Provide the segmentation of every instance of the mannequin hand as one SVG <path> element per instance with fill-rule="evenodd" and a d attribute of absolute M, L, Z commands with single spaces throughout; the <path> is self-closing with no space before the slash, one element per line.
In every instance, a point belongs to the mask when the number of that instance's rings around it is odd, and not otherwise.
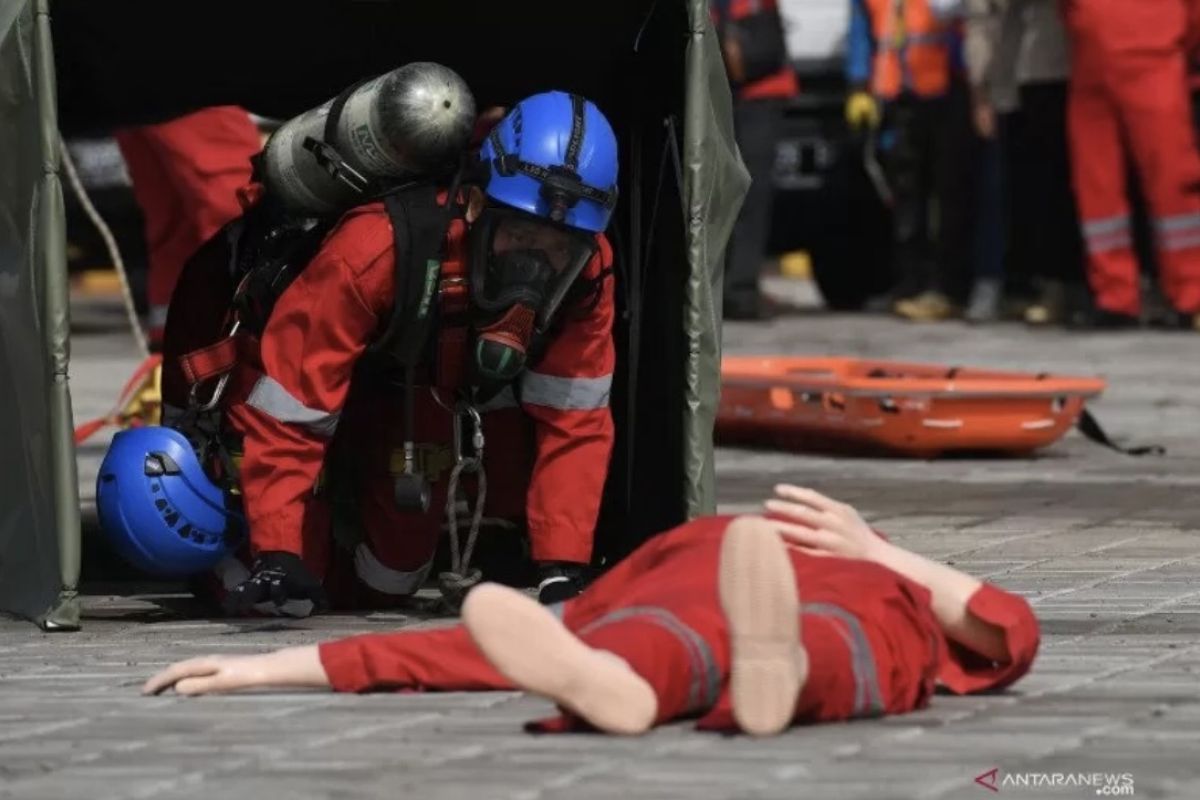
<path fill-rule="evenodd" d="M 191 696 L 235 691 L 241 689 L 276 687 L 329 687 L 329 679 L 320 660 L 317 646 L 303 646 L 287 648 L 269 653 L 250 656 L 208 656 L 178 662 L 154 675 L 143 685 L 142 694 L 153 695 L 172 688 L 179 694 Z"/>
<path fill-rule="evenodd" d="M 776 524 L 779 534 L 790 544 L 812 555 L 829 556 L 876 561 L 886 544 L 870 527 L 853 507 L 833 500 L 813 490 L 789 485 L 775 486 L 776 498 L 766 501 L 765 507 L 770 519 Z"/>
<path fill-rule="evenodd" d="M 874 129 L 879 127 L 882 118 L 879 103 L 870 93 L 863 91 L 856 91 L 848 96 L 845 107 L 845 118 L 852 129 L 860 129 L 865 128 Z"/>
<path fill-rule="evenodd" d="M 234 691 L 240 689 L 266 686 L 269 682 L 270 656 L 257 655 L 253 656 L 213 656 L 190 659 L 176 663 L 150 678 L 143 686 L 142 694 L 156 695 L 172 687 L 179 694 L 191 696 Z"/>

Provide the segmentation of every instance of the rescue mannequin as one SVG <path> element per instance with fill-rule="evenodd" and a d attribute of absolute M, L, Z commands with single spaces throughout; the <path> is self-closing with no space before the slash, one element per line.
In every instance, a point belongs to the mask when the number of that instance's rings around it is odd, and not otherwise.
<path fill-rule="evenodd" d="M 639 734 L 656 724 L 687 716 L 700 716 L 699 727 L 771 735 L 790 725 L 905 712 L 926 706 L 937 684 L 957 694 L 1007 687 L 1027 672 L 1038 650 L 1038 621 L 1024 599 L 895 546 L 871 529 L 854 509 L 808 489 L 782 485 L 758 516 L 701 518 L 654 538 L 560 609 L 542 607 L 520 592 L 493 584 L 480 585 L 467 597 L 463 624 L 441 629 L 367 635 L 253 656 L 214 656 L 178 662 L 147 680 L 143 692 L 194 695 L 271 687 L 329 687 L 336 691 L 413 690 L 475 691 L 525 689 L 555 702 L 565 715 L 533 725 L 544 732 L 585 726 L 616 734 Z"/>

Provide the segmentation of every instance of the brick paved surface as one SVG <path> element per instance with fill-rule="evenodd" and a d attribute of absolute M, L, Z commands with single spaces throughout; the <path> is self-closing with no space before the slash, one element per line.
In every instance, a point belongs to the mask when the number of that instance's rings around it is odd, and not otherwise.
<path fill-rule="evenodd" d="M 1132 773 L 1136 797 L 1200 798 L 1200 361 L 1195 337 L 1144 333 L 1079 336 L 1029 332 L 1014 326 L 910 326 L 887 320 L 810 312 L 761 326 L 733 325 L 726 331 L 729 351 L 862 355 L 1103 374 L 1112 387 L 1094 409 L 1117 434 L 1168 446 L 1164 458 L 1130 459 L 1071 437 L 1035 459 L 917 462 L 809 457 L 731 450 L 719 451 L 720 497 L 727 510 L 751 509 L 774 479 L 787 476 L 850 500 L 903 544 L 1026 594 L 1041 616 L 1046 638 L 1034 672 L 1009 693 L 973 698 L 937 697 L 929 710 L 899 718 L 796 730 L 773 741 L 750 741 L 694 733 L 685 725 L 670 726 L 638 741 L 579 736 L 536 738 L 520 733 L 520 722 L 546 711 L 545 704 L 513 694 L 338 697 L 321 694 L 284 694 L 193 700 L 136 697 L 135 687 L 151 670 L 173 659 L 208 652 L 238 653 L 415 623 L 398 614 L 232 624 L 188 619 L 172 611 L 170 598 L 89 595 L 86 629 L 75 635 L 44 636 L 24 623 L 0 620 L 0 798 L 312 797 L 533 798 L 950 798 L 991 796 L 972 781 L 979 773 Z M 104 410 L 117 379 L 133 365 L 127 341 L 110 332 L 120 319 L 104 307 L 78 313 L 73 383 L 79 416 Z M 1006 797 L 1095 797 L 1094 788 L 1001 789 Z M 101 445 L 86 450 L 80 466 L 87 495 Z"/>

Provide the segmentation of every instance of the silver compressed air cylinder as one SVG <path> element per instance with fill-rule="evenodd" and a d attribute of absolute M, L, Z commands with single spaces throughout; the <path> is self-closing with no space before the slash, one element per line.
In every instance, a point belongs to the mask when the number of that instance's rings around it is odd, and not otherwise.
<path fill-rule="evenodd" d="M 346 165 L 375 185 L 396 183 L 449 170 L 468 146 L 476 114 L 475 100 L 463 79 L 455 71 L 436 63 L 416 61 L 368 81 L 348 95 L 338 120 L 332 145 Z M 346 182 L 332 175 L 305 143 L 309 139 L 324 141 L 327 117 L 333 104 L 333 99 L 284 123 L 269 139 L 264 151 L 264 182 L 267 195 L 275 199 L 289 213 L 306 216 L 336 214 L 368 199 Z"/>

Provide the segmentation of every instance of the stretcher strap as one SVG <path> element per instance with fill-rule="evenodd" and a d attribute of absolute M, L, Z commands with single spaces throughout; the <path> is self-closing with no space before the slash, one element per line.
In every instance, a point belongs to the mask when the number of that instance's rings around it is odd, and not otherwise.
<path fill-rule="evenodd" d="M 1156 455 L 1165 455 L 1166 449 L 1160 445 L 1146 445 L 1130 447 L 1125 447 L 1114 442 L 1092 413 L 1084 407 L 1077 422 L 1078 431 L 1091 441 L 1123 454 L 1133 456 Z"/>

